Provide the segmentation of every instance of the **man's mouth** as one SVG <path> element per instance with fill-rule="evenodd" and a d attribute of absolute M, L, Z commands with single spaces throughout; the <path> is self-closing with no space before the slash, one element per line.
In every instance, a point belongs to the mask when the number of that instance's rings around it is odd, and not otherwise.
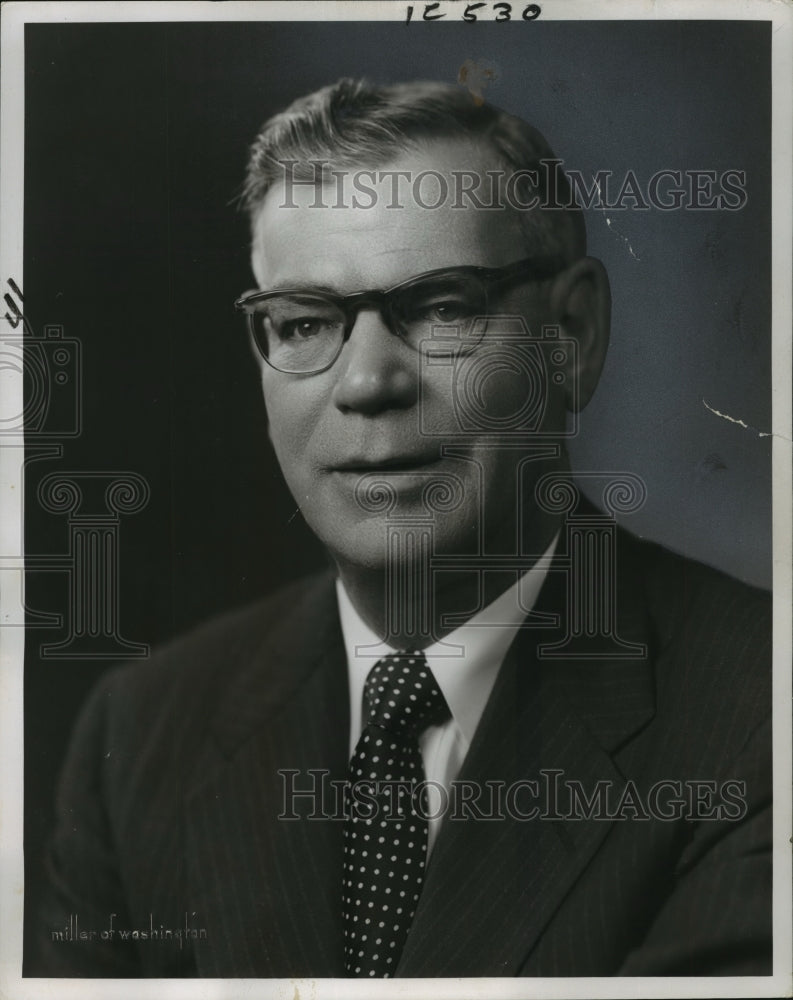
<path fill-rule="evenodd" d="M 427 469 L 439 463 L 440 457 L 437 452 L 430 454 L 389 456 L 381 458 L 355 459 L 334 464 L 332 470 L 338 472 L 362 475 L 377 473 L 415 472 Z"/>

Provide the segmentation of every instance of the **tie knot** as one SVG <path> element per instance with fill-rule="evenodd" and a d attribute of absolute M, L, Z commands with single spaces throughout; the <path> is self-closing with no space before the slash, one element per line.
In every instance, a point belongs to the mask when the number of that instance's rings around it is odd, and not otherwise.
<path fill-rule="evenodd" d="M 449 709 L 423 654 L 419 652 L 400 652 L 377 661 L 367 677 L 364 693 L 365 724 L 376 726 L 394 733 L 406 731 L 418 735 L 431 725 L 438 724 L 450 716 Z"/>

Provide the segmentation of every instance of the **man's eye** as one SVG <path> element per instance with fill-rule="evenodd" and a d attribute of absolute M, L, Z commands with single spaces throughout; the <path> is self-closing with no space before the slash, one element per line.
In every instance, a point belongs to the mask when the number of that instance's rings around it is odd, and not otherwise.
<path fill-rule="evenodd" d="M 282 323 L 279 330 L 279 335 L 282 340 L 295 340 L 308 339 L 319 336 L 328 331 L 329 325 L 327 321 L 321 318 L 303 317 Z"/>
<path fill-rule="evenodd" d="M 454 300 L 447 300 L 424 305 L 419 311 L 420 318 L 426 321 L 447 324 L 453 323 L 470 316 L 470 308 L 466 302 Z"/>

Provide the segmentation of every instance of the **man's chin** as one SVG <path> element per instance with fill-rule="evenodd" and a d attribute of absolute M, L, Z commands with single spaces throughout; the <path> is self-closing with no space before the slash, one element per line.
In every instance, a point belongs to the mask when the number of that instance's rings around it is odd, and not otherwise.
<path fill-rule="evenodd" d="M 337 564 L 355 570 L 372 573 L 385 572 L 389 562 L 389 525 L 384 518 L 372 517 L 342 526 L 336 526 L 331 532 L 314 529 Z"/>
<path fill-rule="evenodd" d="M 386 575 L 389 570 L 395 574 L 418 572 L 423 564 L 428 565 L 433 557 L 453 556 L 462 558 L 476 554 L 477 532 L 475 527 L 466 528 L 457 524 L 445 523 L 443 518 L 431 522 L 426 516 L 419 518 L 390 519 L 384 516 L 370 516 L 330 532 L 317 532 L 336 563 L 352 571 Z"/>

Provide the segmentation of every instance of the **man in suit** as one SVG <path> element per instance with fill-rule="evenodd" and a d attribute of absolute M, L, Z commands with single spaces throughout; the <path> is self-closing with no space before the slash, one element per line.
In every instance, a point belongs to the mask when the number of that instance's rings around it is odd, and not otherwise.
<path fill-rule="evenodd" d="M 252 223 L 252 265 L 258 288 L 239 300 L 258 354 L 270 437 L 288 486 L 335 567 L 179 640 L 147 662 L 104 677 L 83 712 L 62 779 L 50 863 L 51 891 L 32 975 L 293 977 L 677 975 L 771 974 L 770 611 L 767 595 L 625 533 L 580 497 L 572 483 L 563 440 L 596 387 L 607 346 L 610 298 L 605 270 L 586 254 L 584 226 L 546 141 L 527 124 L 440 83 L 374 87 L 343 81 L 307 97 L 265 124 L 252 149 L 245 192 Z M 612 482 L 603 495 L 618 510 Z"/>

